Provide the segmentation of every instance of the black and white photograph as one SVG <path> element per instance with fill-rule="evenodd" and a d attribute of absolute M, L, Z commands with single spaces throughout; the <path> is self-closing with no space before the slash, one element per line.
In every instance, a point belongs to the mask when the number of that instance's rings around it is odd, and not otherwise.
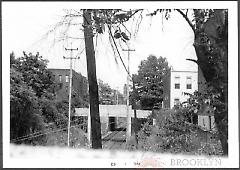
<path fill-rule="evenodd" d="M 238 66 L 238 1 L 230 1 L 95 1 L 1 1 L 2 43 L 2 133 L 3 168 L 235 168 L 239 167 Z"/>

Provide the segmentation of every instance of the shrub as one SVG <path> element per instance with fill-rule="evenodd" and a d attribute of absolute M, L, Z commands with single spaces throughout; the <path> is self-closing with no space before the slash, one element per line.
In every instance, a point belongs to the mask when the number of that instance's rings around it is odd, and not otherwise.
<path fill-rule="evenodd" d="M 183 113 L 185 109 L 180 107 L 178 109 L 160 110 L 156 116 L 156 125 L 154 126 L 147 122 L 143 127 L 138 134 L 139 148 L 149 151 L 160 152 L 176 153 L 195 154 L 220 155 L 221 153 L 220 145 L 219 140 L 215 138 L 216 134 L 213 134 L 209 132 L 205 132 L 196 125 L 187 122 L 187 120 L 185 115 L 187 115 Z"/>

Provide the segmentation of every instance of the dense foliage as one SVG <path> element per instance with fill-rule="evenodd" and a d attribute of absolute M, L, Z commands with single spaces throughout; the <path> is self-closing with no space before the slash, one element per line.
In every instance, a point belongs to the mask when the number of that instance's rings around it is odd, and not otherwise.
<path fill-rule="evenodd" d="M 124 104 L 124 99 L 123 94 L 122 94 L 117 90 L 111 88 L 109 84 L 105 83 L 101 80 L 99 78 L 98 83 L 99 99 L 99 104 L 111 104 L 109 105 L 118 104 Z"/>
<path fill-rule="evenodd" d="M 194 36 L 194 46 L 197 56 L 197 60 L 187 59 L 197 63 L 199 67 L 199 71 L 203 74 L 204 78 L 206 81 L 206 89 L 210 88 L 212 95 L 218 96 L 218 100 L 221 104 L 215 105 L 214 115 L 219 134 L 220 139 L 224 154 L 227 155 L 228 153 L 228 88 L 228 9 L 194 9 L 192 14 L 193 19 L 190 19 L 189 10 L 187 9 L 163 10 L 158 9 L 151 13 L 151 16 L 155 15 L 159 12 L 165 12 L 167 15 L 164 17 L 168 20 L 171 15 L 169 14 L 173 11 L 177 11 L 186 21 L 191 28 L 193 32 Z"/>
<path fill-rule="evenodd" d="M 141 103 L 140 104 L 143 110 L 144 109 L 150 109 L 150 110 L 155 106 L 160 104 L 161 103 L 163 99 L 162 94 L 163 96 L 163 79 L 167 72 L 169 68 L 168 65 L 168 61 L 167 63 L 166 58 L 160 57 L 156 58 L 158 57 L 151 55 L 145 60 L 141 61 L 137 75 L 133 75 L 135 83 L 136 90 L 138 95 L 136 96 L 135 94 L 136 101 Z"/>
<path fill-rule="evenodd" d="M 11 61 L 10 74 L 10 82 L 11 86 L 10 93 L 10 118 L 11 133 L 10 135 L 11 139 L 15 139 L 19 137 L 24 136 L 41 131 L 43 131 L 46 125 L 45 124 L 43 109 L 45 101 L 50 99 L 54 96 L 50 91 L 51 85 L 53 84 L 53 80 L 51 78 L 51 74 L 47 71 L 46 66 L 46 61 L 41 58 L 40 54 L 35 55 L 23 53 L 24 56 L 16 59 L 13 53 L 10 56 Z M 40 139 L 35 138 L 30 140 L 24 140 L 26 143 L 39 140 Z M 21 140 L 15 142 L 22 142 Z M 41 138 L 45 138 L 42 135 Z"/>
<path fill-rule="evenodd" d="M 206 81 L 207 89 L 211 89 L 210 96 L 217 96 L 215 98 L 217 102 L 211 102 L 214 106 L 215 110 L 214 113 L 215 121 L 217 126 L 222 147 L 224 154 L 227 155 L 228 153 L 228 11 L 221 9 L 216 9 L 212 10 L 194 10 L 194 15 L 195 23 L 192 27 L 195 35 L 194 44 L 197 56 L 197 61 L 195 61 L 199 66 L 201 70 Z"/>
<path fill-rule="evenodd" d="M 62 136 L 66 136 L 67 132 L 66 130 L 68 117 L 68 102 L 62 101 L 56 101 L 55 91 L 56 85 L 54 82 L 53 76 L 50 71 L 47 70 L 47 61 L 42 58 L 38 52 L 36 55 L 23 53 L 23 57 L 15 58 L 13 52 L 10 56 L 10 117 L 10 141 L 14 143 L 22 143 L 38 145 L 47 145 L 52 143 L 52 136 L 58 135 Z M 77 133 L 80 129 L 76 127 L 74 133 Z M 58 133 L 55 133 L 56 129 Z"/>
<path fill-rule="evenodd" d="M 154 127 L 150 122 L 149 118 L 149 122 L 145 123 L 142 128 L 138 134 L 139 144 L 139 148 L 148 151 L 158 152 L 175 153 L 191 154 L 192 155 L 196 154 L 198 155 L 202 154 L 207 155 L 221 155 L 222 153 L 221 146 L 216 134 L 205 131 L 201 129 L 196 125 L 188 123 L 186 118 L 183 113 L 188 110 L 184 108 L 180 107 L 179 108 L 170 110 L 161 110 L 157 115 L 156 120 L 156 124 Z"/>

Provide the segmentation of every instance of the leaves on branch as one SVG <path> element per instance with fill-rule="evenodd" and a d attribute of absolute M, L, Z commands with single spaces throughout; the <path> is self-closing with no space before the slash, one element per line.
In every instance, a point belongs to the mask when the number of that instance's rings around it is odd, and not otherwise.
<path fill-rule="evenodd" d="M 125 34 L 127 33 L 121 32 L 121 36 L 126 40 L 130 40 L 130 38 Z"/>
<path fill-rule="evenodd" d="M 143 108 L 146 108 L 151 109 L 154 105 L 158 105 L 162 100 L 163 88 L 163 77 L 166 75 L 169 68 L 166 59 L 162 57 L 156 58 L 158 57 L 150 55 L 147 59 L 148 60 L 143 60 L 139 66 L 138 74 L 134 76 L 135 83 L 136 85 L 136 89 L 138 92 L 139 96 L 138 101 L 139 99 L 141 103 Z"/>

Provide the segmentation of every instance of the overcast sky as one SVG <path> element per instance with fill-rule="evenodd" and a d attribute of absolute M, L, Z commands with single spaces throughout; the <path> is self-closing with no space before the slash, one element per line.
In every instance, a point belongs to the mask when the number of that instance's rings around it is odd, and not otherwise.
<path fill-rule="evenodd" d="M 42 56 L 49 60 L 48 68 L 69 68 L 69 60 L 64 60 L 62 56 L 70 56 L 69 52 L 64 51 L 64 47 L 70 48 L 71 40 L 59 42 L 53 46 L 53 40 L 54 32 L 47 37 L 42 36 L 47 32 L 52 29 L 55 24 L 60 21 L 62 16 L 65 14 L 63 9 L 80 9 L 91 6 L 91 3 L 63 2 L 4 2 L 2 11 L 3 21 L 3 51 L 7 58 L 12 50 L 18 56 L 22 55 L 22 51 L 31 52 L 39 51 Z M 197 67 L 195 63 L 186 60 L 186 58 L 196 59 L 195 51 L 192 45 L 193 43 L 193 32 L 186 22 L 178 12 L 172 12 L 169 20 L 165 20 L 161 14 L 151 17 L 143 15 L 143 19 L 141 23 L 140 28 L 136 37 L 132 37 L 129 43 L 131 48 L 135 49 L 135 51 L 131 52 L 130 61 L 130 73 L 136 73 L 141 60 L 145 59 L 151 54 L 166 57 L 169 64 L 171 66 L 176 70 L 193 70 L 197 71 Z M 97 69 L 97 77 L 109 84 L 114 88 L 118 87 L 121 91 L 125 82 L 126 84 L 126 73 L 121 62 L 117 56 L 117 64 L 111 48 L 107 32 L 104 34 L 98 36 L 97 40 L 94 40 L 96 55 Z M 80 60 L 74 61 L 74 69 L 86 76 L 86 60 L 85 51 L 79 54 L 84 48 L 84 39 L 73 42 L 73 48 L 79 48 L 79 51 L 73 54 L 80 56 Z M 83 32 L 76 28 L 73 32 L 76 36 L 83 37 Z M 120 51 L 125 63 L 127 65 L 127 52 Z M 108 8 L 103 2 L 95 7 Z M 109 5 L 109 9 L 116 7 L 116 3 L 113 3 L 113 5 Z M 149 11 L 153 11 L 156 7 L 150 6 Z M 119 5 L 125 8 L 129 6 Z M 81 21 L 80 17 L 77 21 Z"/>

